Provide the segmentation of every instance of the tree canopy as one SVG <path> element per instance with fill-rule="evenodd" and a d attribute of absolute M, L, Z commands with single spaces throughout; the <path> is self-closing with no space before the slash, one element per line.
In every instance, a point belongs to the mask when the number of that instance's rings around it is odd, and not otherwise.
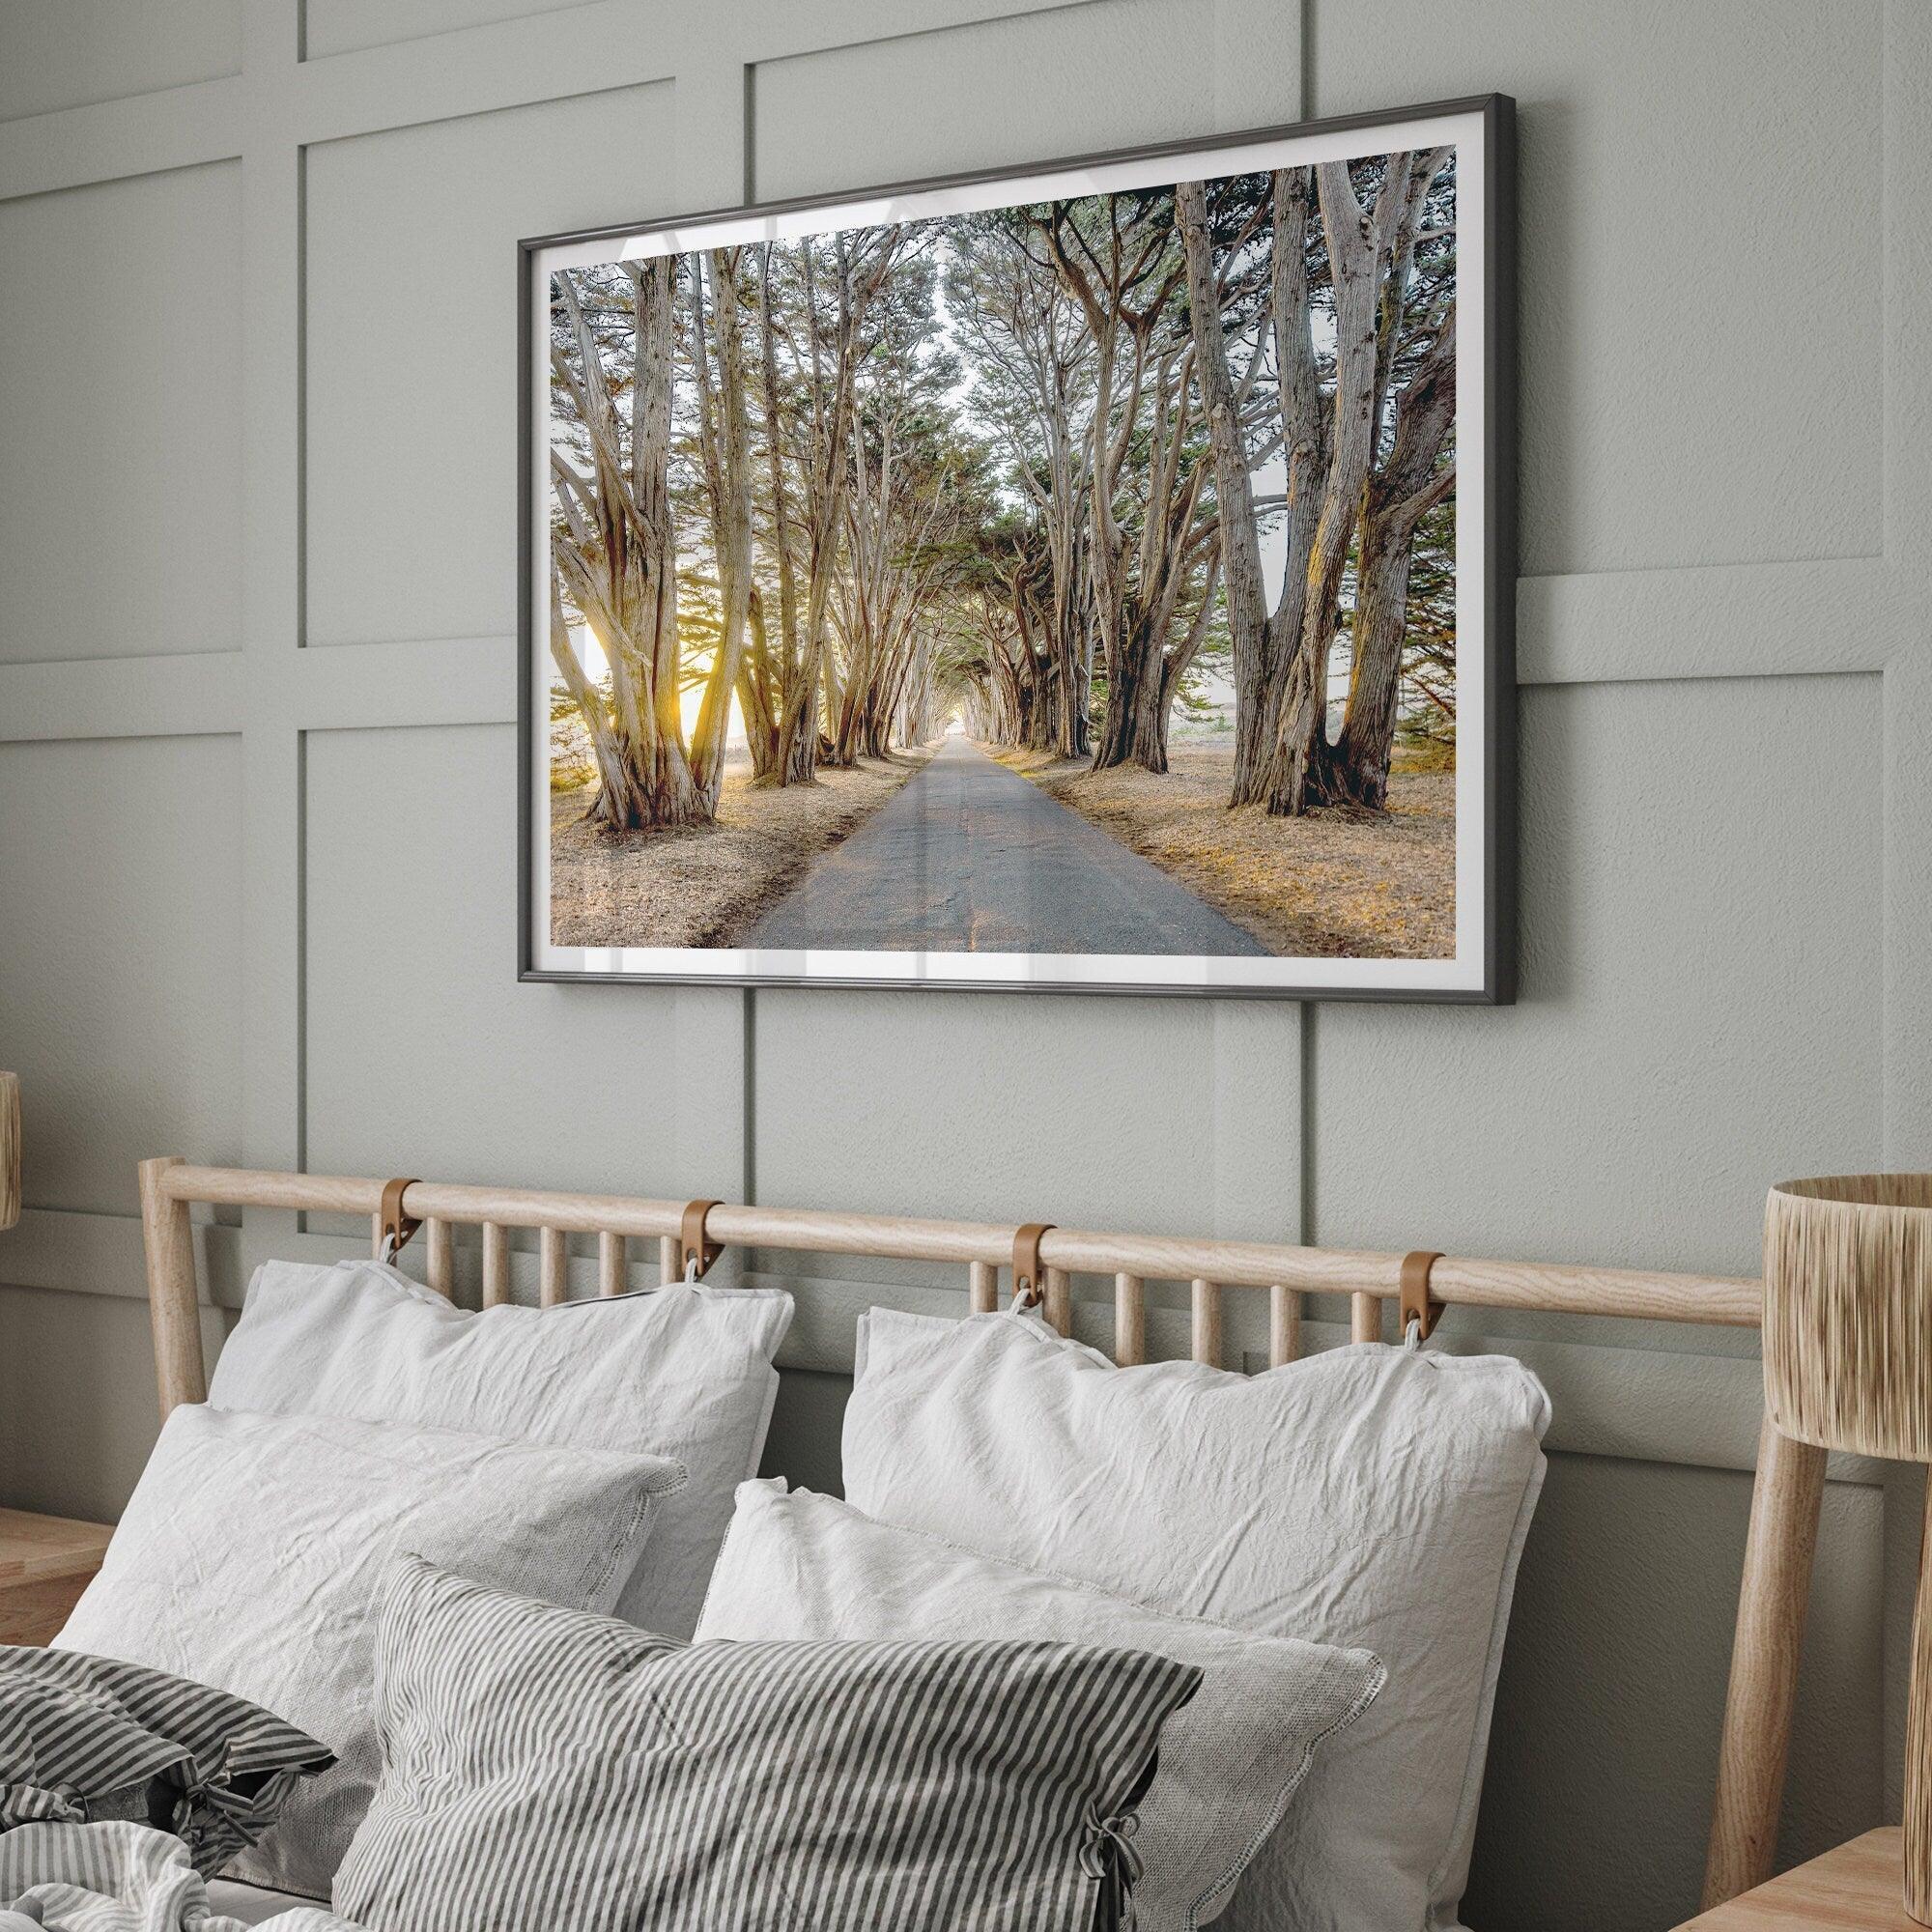
<path fill-rule="evenodd" d="M 1175 716 L 1225 723 L 1236 745 L 1229 801 L 1291 814 L 1332 801 L 1382 810 L 1399 730 L 1454 745 L 1455 169 L 1453 151 L 1434 149 L 557 271 L 551 279 L 553 549 L 551 648 L 559 691 L 582 714 L 596 769 L 593 815 L 614 832 L 704 822 L 715 814 L 727 747 L 742 738 L 756 781 L 782 784 L 933 739 L 953 719 L 986 741 L 1162 773 Z"/>

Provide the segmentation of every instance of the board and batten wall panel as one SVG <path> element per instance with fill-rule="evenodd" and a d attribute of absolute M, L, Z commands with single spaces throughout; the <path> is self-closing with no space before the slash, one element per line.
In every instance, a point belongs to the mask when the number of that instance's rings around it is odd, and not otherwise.
<path fill-rule="evenodd" d="M 512 20 L 582 5 L 583 0 L 412 0 L 409 6 L 397 6 L 393 0 L 307 0 L 304 21 L 304 51 L 310 61 L 370 47 L 431 38 L 458 30 Z"/>
<path fill-rule="evenodd" d="M 485 1176 L 514 1169 L 531 1184 L 662 1196 L 686 1192 L 686 1175 L 706 1160 L 720 1109 L 738 1118 L 732 1068 L 707 1064 L 710 988 L 662 999 L 620 992 L 614 1006 L 594 986 L 523 988 L 514 979 L 515 912 L 497 889 L 515 867 L 514 728 L 494 724 L 453 729 L 381 729 L 313 733 L 307 754 L 308 1158 L 321 1172 L 406 1171 L 431 1147 L 448 1172 Z M 391 904 L 370 887 L 396 853 L 405 854 L 410 889 Z M 714 1177 L 735 1197 L 735 1173 Z"/>
<path fill-rule="evenodd" d="M 657 85 L 517 107 L 310 147 L 305 157 L 307 642 L 310 646 L 502 635 L 515 630 L 517 240 L 530 234 L 629 219 L 642 206 L 663 214 L 671 153 L 670 87 Z"/>
<path fill-rule="evenodd" d="M 1527 576 L 1874 555 L 1878 549 L 1883 440 L 1882 0 L 1844 0 L 1829 9 L 1744 0 L 1623 0 L 1618 6 L 1528 8 L 1517 1 L 1377 0 L 1370 31 L 1357 0 L 1311 0 L 1318 113 L 1360 112 L 1388 100 L 1488 91 L 1504 71 L 1520 102 L 1520 567 Z"/>
<path fill-rule="evenodd" d="M 0 43 L 0 121 L 92 105 L 237 74 L 242 66 L 242 0 L 8 0 Z"/>
<path fill-rule="evenodd" d="M 234 1022 L 242 973 L 241 810 L 239 744 L 230 736 L 106 739 L 0 744 L 0 1041 L 23 1087 L 23 1195 L 27 1207 L 89 1216 L 138 1213 L 134 1165 L 161 1138 L 189 1134 L 215 1158 L 240 1154 L 243 1058 Z"/>
<path fill-rule="evenodd" d="M 12 346 L 0 363 L 0 663 L 234 650 L 240 641 L 241 398 L 234 380 L 241 339 L 241 172 L 227 161 L 0 202 L 0 339 Z"/>
<path fill-rule="evenodd" d="M 1556 1258 L 1577 1252 L 1624 1265 L 1757 1272 L 1764 1182 L 1788 1173 L 1860 1171 L 1881 1163 L 1882 792 L 1873 751 L 1884 720 L 1880 679 L 1869 676 L 1565 685 L 1525 691 L 1521 708 L 1521 1005 L 1510 1011 L 1321 1008 L 1313 1027 L 1310 1192 L 1320 1237 L 1336 1242 Z M 1726 836 L 1711 838 L 1712 810 L 1724 812 Z M 1400 1107 L 1363 1102 L 1402 1092 Z"/>
<path fill-rule="evenodd" d="M 145 1152 L 982 1216 L 1732 1269 L 1751 1266 L 1763 1184 L 1789 1169 L 1932 1161 L 1908 1087 L 1915 963 L 1932 954 L 1932 890 L 1909 836 L 1932 820 L 1904 749 L 1932 737 L 1932 471 L 1923 461 L 1932 188 L 1921 125 L 1932 63 L 1918 0 L 1542 9 L 1525 0 L 86 0 L 0 11 L 0 1060 L 27 1079 L 28 1212 L 0 1246 L 0 1501 L 99 1516 L 125 1497 L 154 1429 L 130 1163 Z M 1520 123 L 1524 997 L 1512 1010 L 520 985 L 514 983 L 514 248 L 518 236 L 1494 89 L 1519 97 Z M 1478 1932 L 1651 1932 L 1694 1902 L 1745 1520 L 1757 1396 L 1748 1336 L 1451 1316 L 1442 1347 L 1520 1349 L 1556 1395 L 1550 1480 L 1523 1564 L 1467 1914 Z M 1916 1489 L 1848 1462 L 1830 1488 L 1783 1851 L 1809 1853 L 1893 1807 Z M 854 1319 L 869 1297 L 946 1306 L 952 1275 L 754 1255 L 744 1265 L 803 1290 L 767 1466 L 832 1489 Z M 207 1236 L 217 1334 L 255 1258 L 350 1247 L 356 1236 L 254 1214 Z M 1245 1301 L 1230 1306 L 1230 1359 L 1265 1346 Z"/>

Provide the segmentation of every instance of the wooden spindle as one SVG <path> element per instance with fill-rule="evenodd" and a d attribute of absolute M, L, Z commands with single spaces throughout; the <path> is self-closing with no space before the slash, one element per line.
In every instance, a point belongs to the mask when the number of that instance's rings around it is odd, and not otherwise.
<path fill-rule="evenodd" d="M 999 1271 L 997 1265 L 980 1262 L 969 1263 L 969 1296 L 970 1312 L 975 1315 L 995 1312 L 998 1307 L 998 1293 Z"/>
<path fill-rule="evenodd" d="M 1044 1271 L 1045 1280 L 1043 1313 L 1048 1323 L 1062 1336 L 1071 1335 L 1072 1308 L 1070 1277 L 1066 1271 L 1049 1266 Z"/>
<path fill-rule="evenodd" d="M 539 1292 L 541 1306 L 554 1307 L 568 1298 L 568 1276 L 569 1257 L 567 1231 L 544 1226 L 539 1232 Z"/>
<path fill-rule="evenodd" d="M 1381 1340 L 1381 1303 L 1379 1297 L 1358 1292 L 1351 1294 L 1351 1342 L 1378 1342 Z"/>
<path fill-rule="evenodd" d="M 509 1304 L 511 1298 L 510 1247 L 507 1229 L 499 1223 L 485 1222 L 482 1229 L 482 1301 L 485 1308 Z"/>
<path fill-rule="evenodd" d="M 1210 1281 L 1197 1278 L 1192 1281 L 1192 1357 L 1197 1362 L 1219 1367 L 1222 1355 L 1222 1297 L 1220 1286 Z"/>
<path fill-rule="evenodd" d="M 1298 1292 L 1281 1284 L 1270 1286 L 1270 1367 L 1280 1367 L 1297 1359 L 1300 1352 L 1301 1297 Z"/>
<path fill-rule="evenodd" d="M 1145 1363 L 1145 1301 L 1144 1283 L 1140 1277 L 1129 1273 L 1116 1273 L 1115 1278 L 1115 1361 L 1121 1367 Z"/>
<path fill-rule="evenodd" d="M 605 1298 L 624 1293 L 627 1287 L 626 1240 L 624 1235 L 603 1231 L 599 1236 L 598 1260 L 598 1293 Z"/>
<path fill-rule="evenodd" d="M 682 1278 L 681 1250 L 678 1237 L 671 1236 L 661 1236 L 659 1247 L 661 1283 L 667 1285 L 678 1282 Z"/>
<path fill-rule="evenodd" d="M 382 1215 L 379 1211 L 371 1215 L 371 1251 L 373 1259 L 382 1260 L 384 1238 L 384 1224 Z"/>
<path fill-rule="evenodd" d="M 452 1298 L 454 1271 L 454 1226 L 449 1221 L 432 1216 L 425 1223 L 428 1287 L 446 1299 Z"/>

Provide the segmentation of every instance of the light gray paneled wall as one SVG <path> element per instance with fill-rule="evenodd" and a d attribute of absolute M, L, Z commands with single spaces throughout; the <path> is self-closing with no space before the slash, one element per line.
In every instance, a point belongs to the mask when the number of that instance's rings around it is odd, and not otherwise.
<path fill-rule="evenodd" d="M 1548 9 L 1526 0 L 17 0 L 0 14 L 0 1052 L 25 1078 L 29 1210 L 0 1258 L 0 1500 L 97 1516 L 120 1507 L 155 1429 L 131 1168 L 143 1153 L 1328 1241 L 1749 1271 L 1764 1183 L 1785 1172 L 1932 1159 L 1932 13 L 1918 0 L 1711 0 Z M 1521 122 L 1522 1002 L 1505 1011 L 521 985 L 514 982 L 514 242 L 528 234 L 1497 89 L 1519 97 Z M 1519 1350 L 1553 1389 L 1552 1472 L 1519 1587 L 1468 1916 L 1481 1932 L 1662 1928 L 1695 1900 L 1754 1440 L 1757 1373 L 1744 1337 L 1452 1316 L 1445 1346 Z M 1894 1808 L 1903 1645 L 1916 1548 L 1917 1479 L 1846 1462 L 1830 1489 L 1784 1849 L 1808 1853 Z M 856 1314 L 870 1299 L 957 1307 L 944 1277 L 754 1256 L 802 1293 L 771 1461 L 829 1488 Z M 216 1335 L 260 1255 L 341 1252 L 356 1236 L 254 1215 L 206 1234 Z M 1234 1345 L 1264 1346 L 1245 1306 Z"/>

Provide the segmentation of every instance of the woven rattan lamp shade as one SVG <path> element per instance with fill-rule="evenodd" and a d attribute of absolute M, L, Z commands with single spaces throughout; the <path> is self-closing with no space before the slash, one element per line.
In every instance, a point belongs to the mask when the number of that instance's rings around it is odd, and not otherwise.
<path fill-rule="evenodd" d="M 21 1122 L 17 1075 L 0 1071 L 0 1230 L 10 1228 L 18 1220 L 21 1202 Z"/>
<path fill-rule="evenodd" d="M 1764 1240 L 1765 1300 L 1762 1337 L 1768 1411 L 1776 1427 L 1787 1436 L 1823 1447 L 1924 1463 L 1932 1461 L 1932 1175 L 1862 1175 L 1780 1182 L 1769 1195 Z"/>

